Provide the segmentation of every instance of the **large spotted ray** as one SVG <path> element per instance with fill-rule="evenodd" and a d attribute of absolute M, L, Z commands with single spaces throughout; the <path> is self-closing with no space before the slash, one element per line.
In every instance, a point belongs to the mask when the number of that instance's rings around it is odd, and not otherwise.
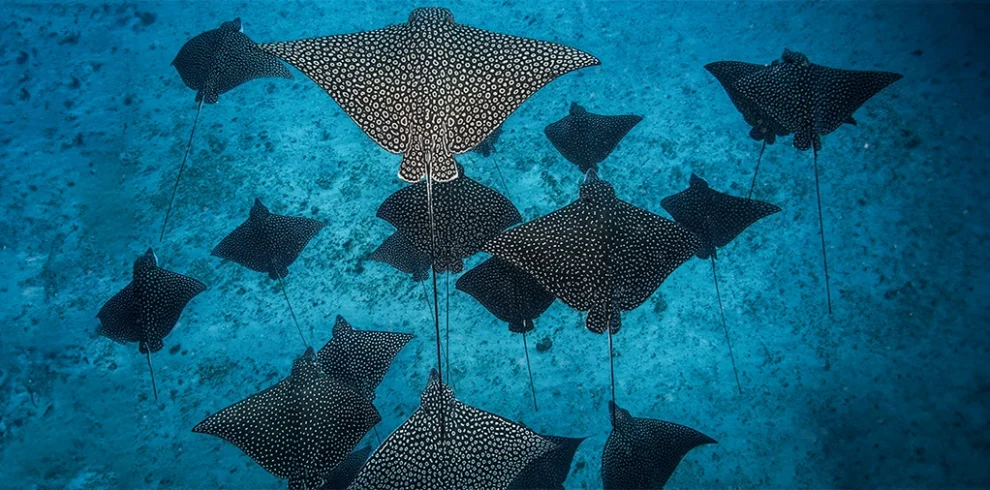
<path fill-rule="evenodd" d="M 432 256 L 435 272 L 451 271 L 458 274 L 463 268 L 463 259 L 477 253 L 483 244 L 508 227 L 521 221 L 521 215 L 510 201 L 497 192 L 464 175 L 462 170 L 461 176 L 451 181 L 432 185 L 433 215 L 432 226 L 426 198 L 428 182 L 421 182 L 405 187 L 389 196 L 378 209 L 377 216 L 389 222 L 419 250 Z"/>
<path fill-rule="evenodd" d="M 779 207 L 765 202 L 737 197 L 716 191 L 710 188 L 707 182 L 693 173 L 690 178 L 689 188 L 681 192 L 663 199 L 660 204 L 677 222 L 697 235 L 703 244 L 696 254 L 700 259 L 710 259 L 719 308 L 738 388 L 742 393 L 719 291 L 715 262 L 717 255 L 717 248 L 725 246 L 743 231 L 757 221 L 780 211 Z"/>
<path fill-rule="evenodd" d="M 163 239 L 172 206 L 181 176 L 187 160 L 203 103 L 216 104 L 220 95 L 250 80 L 267 77 L 292 79 L 292 75 L 276 57 L 259 49 L 255 43 L 243 33 L 240 18 L 225 22 L 218 28 L 199 34 L 185 43 L 171 63 L 176 69 L 185 85 L 196 92 L 197 111 L 162 226 L 159 240 Z"/>
<path fill-rule="evenodd" d="M 154 251 L 150 248 L 134 262 L 132 281 L 103 305 L 97 315 L 100 322 L 98 333 L 118 343 L 138 342 L 141 353 L 146 355 L 153 386 L 154 398 L 158 400 L 150 354 L 163 349 L 163 340 L 174 328 L 184 308 L 191 299 L 206 289 L 205 285 L 195 279 L 158 267 Z"/>
<path fill-rule="evenodd" d="M 508 323 L 509 332 L 522 334 L 524 349 L 530 381 L 530 385 L 535 409 L 539 410 L 536 398 L 536 393 L 531 370 L 526 339 L 526 334 L 535 328 L 534 320 L 547 310 L 554 300 L 554 296 L 548 292 L 531 276 L 509 262 L 496 257 L 492 257 L 470 270 L 457 280 L 456 289 L 466 292 L 472 296 L 497 318 Z"/>
<path fill-rule="evenodd" d="M 324 374 L 312 348 L 307 348 L 305 354 L 294 362 L 291 375 L 270 388 L 249 397 L 208 417 L 193 428 L 193 432 L 214 435 L 238 447 L 265 469 L 279 478 L 288 479 L 290 489 L 313 489 L 322 485 L 325 476 L 344 460 L 365 434 L 381 420 L 379 414 L 368 398 L 352 390 L 348 385 Z"/>
<path fill-rule="evenodd" d="M 282 279 L 288 275 L 288 266 L 292 264 L 314 236 L 326 226 L 325 222 L 308 218 L 288 216 L 271 213 L 259 199 L 255 199 L 247 220 L 237 227 L 214 248 L 211 255 L 232 261 L 257 272 L 267 273 L 270 278 L 278 281 L 295 324 L 303 343 L 308 345 L 297 320 L 286 292 Z"/>
<path fill-rule="evenodd" d="M 563 45 L 491 32 L 455 23 L 452 12 L 443 8 L 430 7 L 413 9 L 407 22 L 371 31 L 259 45 L 262 49 L 277 56 L 300 70 L 327 92 L 369 137 L 386 150 L 403 155 L 398 177 L 409 182 L 416 182 L 427 176 L 439 182 L 452 181 L 459 173 L 452 155 L 466 153 L 476 147 L 531 95 L 557 77 L 574 70 L 600 64 L 594 56 Z"/>
<path fill-rule="evenodd" d="M 349 386 L 356 392 L 374 400 L 375 390 L 383 379 L 395 356 L 415 336 L 407 333 L 356 330 L 342 317 L 338 315 L 332 332 L 332 338 L 318 353 L 318 359 L 324 372 Z"/>
<path fill-rule="evenodd" d="M 508 486 L 508 490 L 563 490 L 577 448 L 586 439 L 544 435 L 545 439 L 555 444 L 556 448 L 529 464 Z"/>
<path fill-rule="evenodd" d="M 902 78 L 901 74 L 886 72 L 837 69 L 811 63 L 805 55 L 785 49 L 780 62 L 741 78 L 734 84 L 739 93 L 751 101 L 789 132 L 794 133 L 793 146 L 802 151 L 813 148 L 816 191 L 828 310 L 831 315 L 831 299 L 824 229 L 821 208 L 821 197 L 817 158 L 818 152 L 821 148 L 821 136 L 829 134 L 845 123 L 850 121 L 853 113 L 864 103 L 889 85 Z"/>
<path fill-rule="evenodd" d="M 590 168 L 597 169 L 597 165 L 607 157 L 630 130 L 642 120 L 642 116 L 634 115 L 602 115 L 591 113 L 575 102 L 571 103 L 569 115 L 545 127 L 544 133 L 558 151 L 569 161 L 577 165 L 583 174 Z"/>
<path fill-rule="evenodd" d="M 588 312 L 585 327 L 594 333 L 617 332 L 621 326 L 620 311 L 628 311 L 641 305 L 659 286 L 665 278 L 697 251 L 700 243 L 695 235 L 673 222 L 618 199 L 611 184 L 598 178 L 594 169 L 590 169 L 580 188 L 580 199 L 548 215 L 506 231 L 488 242 L 482 250 L 507 261 L 534 277 L 546 290 L 574 309 Z"/>
<path fill-rule="evenodd" d="M 554 449 L 553 443 L 524 427 L 493 414 L 474 408 L 455 399 L 453 391 L 441 382 L 438 371 L 433 369 L 428 384 L 421 396 L 421 406 L 383 442 L 367 462 L 350 488 L 355 490 L 395 488 L 410 489 L 504 489 L 526 466 Z"/>
<path fill-rule="evenodd" d="M 606 442 L 603 452 L 601 474 L 604 489 L 658 489 L 664 486 L 684 456 L 693 449 L 701 445 L 718 443 L 715 440 L 691 428 L 668 422 L 652 419 L 632 417 L 628 412 L 609 401 L 613 428 Z"/>
<path fill-rule="evenodd" d="M 427 279 L 431 262 L 429 253 L 421 251 L 400 232 L 396 232 L 391 235 L 368 257 L 371 260 L 387 264 L 404 273 L 411 274 L 413 281 L 419 282 Z"/>

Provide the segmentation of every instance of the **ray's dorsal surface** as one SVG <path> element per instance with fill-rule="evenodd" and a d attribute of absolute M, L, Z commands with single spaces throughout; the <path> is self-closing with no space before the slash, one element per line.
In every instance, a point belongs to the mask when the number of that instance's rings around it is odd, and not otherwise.
<path fill-rule="evenodd" d="M 356 330 L 342 317 L 338 315 L 334 326 L 332 339 L 318 352 L 317 357 L 325 373 L 346 384 L 356 391 L 372 400 L 375 398 L 375 390 L 381 382 L 398 352 L 415 336 L 411 334 L 395 332 Z"/>
<path fill-rule="evenodd" d="M 103 305 L 97 315 L 100 322 L 99 334 L 121 344 L 132 342 L 138 343 L 140 352 L 146 354 L 151 374 L 155 398 L 157 401 L 157 390 L 154 384 L 154 373 L 151 369 L 150 354 L 163 349 L 163 339 L 171 333 L 185 307 L 191 299 L 207 289 L 204 284 L 192 278 L 160 268 L 154 250 L 150 248 L 133 263 L 132 281 Z"/>
<path fill-rule="evenodd" d="M 450 181 L 459 175 L 453 155 L 467 152 L 476 147 L 530 96 L 555 78 L 574 70 L 599 64 L 596 58 L 584 52 L 559 44 L 491 32 L 456 23 L 451 12 L 443 8 L 431 7 L 414 9 L 406 22 L 371 31 L 259 45 L 262 49 L 293 65 L 326 91 L 369 137 L 386 150 L 403 155 L 398 176 L 405 181 L 416 182 L 429 175 L 438 182 Z"/>
<path fill-rule="evenodd" d="M 325 476 L 337 467 L 370 429 L 381 420 L 379 414 L 369 399 L 323 372 L 312 348 L 308 348 L 302 357 L 295 361 L 291 375 L 274 386 L 247 398 L 208 417 L 193 428 L 193 432 L 209 434 L 223 439 L 239 448 L 266 470 L 279 478 L 288 479 L 290 489 L 316 488 L 323 484 Z"/>
<path fill-rule="evenodd" d="M 606 159 L 628 132 L 642 120 L 642 116 L 634 115 L 600 115 L 589 112 L 573 101 L 568 116 L 545 127 L 544 133 L 558 151 L 569 161 L 577 165 L 583 174 L 590 168 L 597 169 L 597 165 Z"/>
<path fill-rule="evenodd" d="M 574 456 L 578 448 L 585 438 L 573 438 L 557 436 L 543 435 L 544 438 L 557 446 L 551 451 L 530 463 L 508 486 L 508 490 L 564 490 L 564 484 L 570 471 Z"/>
<path fill-rule="evenodd" d="M 617 198 L 611 184 L 598 178 L 595 169 L 590 169 L 580 189 L 580 199 L 548 215 L 506 231 L 488 242 L 482 250 L 509 262 L 531 275 L 548 291 L 569 306 L 580 311 L 587 311 L 586 328 L 594 333 L 617 332 L 621 326 L 620 312 L 637 308 L 654 292 L 668 275 L 697 252 L 700 242 L 696 236 L 676 223 L 631 205 Z"/>
<path fill-rule="evenodd" d="M 381 444 L 365 465 L 350 488 L 354 490 L 401 489 L 492 489 L 505 488 L 529 464 L 555 449 L 555 445 L 527 428 L 498 416 L 475 408 L 456 400 L 452 390 L 440 382 L 439 374 L 434 368 L 431 372 L 428 384 L 421 396 L 421 406 Z"/>
<path fill-rule="evenodd" d="M 693 449 L 703 444 L 717 444 L 715 440 L 691 428 L 673 423 L 652 419 L 632 417 L 629 412 L 609 401 L 609 410 L 612 415 L 613 427 L 603 450 L 601 471 L 603 487 L 607 490 L 646 489 L 662 489 L 684 456 Z"/>
<path fill-rule="evenodd" d="M 522 217 L 512 203 L 496 191 L 464 175 L 461 168 L 461 175 L 452 181 L 432 184 L 433 221 L 435 228 L 434 234 L 427 200 L 428 182 L 420 182 L 403 188 L 389 196 L 378 209 L 377 215 L 391 224 L 419 250 L 433 257 L 435 272 L 450 271 L 456 273 L 463 269 L 463 260 L 477 253 L 484 243 L 508 227 L 521 221 Z"/>
<path fill-rule="evenodd" d="M 374 261 L 387 264 L 404 273 L 411 274 L 413 281 L 419 282 L 427 280 L 431 262 L 429 254 L 421 251 L 400 232 L 395 232 L 386 239 L 368 258 Z"/>

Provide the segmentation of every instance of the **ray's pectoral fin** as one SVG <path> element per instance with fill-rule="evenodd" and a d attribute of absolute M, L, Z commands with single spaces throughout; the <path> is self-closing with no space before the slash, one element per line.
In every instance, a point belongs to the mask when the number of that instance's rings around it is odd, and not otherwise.
<path fill-rule="evenodd" d="M 619 310 L 611 306 L 593 307 L 588 313 L 586 320 L 586 328 L 593 333 L 602 334 L 609 330 L 614 334 L 618 332 L 621 327 L 621 318 Z"/>

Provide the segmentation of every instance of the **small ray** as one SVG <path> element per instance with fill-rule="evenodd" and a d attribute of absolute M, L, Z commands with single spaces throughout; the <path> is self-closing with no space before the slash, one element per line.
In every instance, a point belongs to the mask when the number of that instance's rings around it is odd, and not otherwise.
<path fill-rule="evenodd" d="M 335 379 L 348 385 L 356 392 L 374 400 L 375 390 L 383 379 L 395 356 L 415 336 L 411 334 L 393 332 L 356 330 L 342 317 L 338 315 L 333 329 L 332 338 L 318 353 L 318 359 L 324 372 Z"/>
<path fill-rule="evenodd" d="M 716 191 L 710 188 L 707 182 L 693 173 L 690 178 L 689 188 L 681 192 L 663 199 L 660 204 L 677 222 L 698 236 L 702 244 L 696 255 L 701 259 L 710 259 L 720 312 L 738 389 L 742 393 L 741 385 L 732 349 L 719 290 L 715 264 L 717 257 L 717 248 L 724 247 L 744 230 L 759 220 L 781 211 L 779 207 L 765 202 L 737 197 Z"/>
<path fill-rule="evenodd" d="M 603 451 L 601 472 L 604 489 L 662 489 L 684 456 L 693 449 L 703 444 L 717 444 L 715 440 L 689 427 L 654 419 L 632 417 L 627 411 L 609 401 L 609 409 L 613 423 L 613 429 L 607 440 Z"/>
<path fill-rule="evenodd" d="M 291 305 L 282 279 L 288 276 L 288 266 L 292 264 L 314 236 L 326 226 L 326 222 L 305 218 L 273 214 L 256 198 L 250 211 L 248 219 L 229 234 L 212 250 L 210 255 L 232 261 L 257 272 L 267 273 L 270 278 L 279 282 L 289 310 L 303 343 L 308 345 Z"/>
<path fill-rule="evenodd" d="M 413 281 L 419 282 L 428 279 L 428 273 L 430 266 L 430 255 L 419 250 L 399 232 L 395 232 L 390 236 L 368 257 L 371 260 L 387 264 L 404 273 L 411 274 Z"/>
<path fill-rule="evenodd" d="M 350 452 L 370 429 L 381 420 L 379 414 L 369 399 L 353 391 L 346 385 L 324 374 L 312 348 L 307 348 L 305 354 L 294 362 L 291 375 L 270 388 L 251 396 L 208 417 L 193 428 L 193 432 L 208 434 L 221 438 L 238 447 L 266 470 L 279 478 L 288 479 L 290 489 L 316 488 L 323 483 L 323 476 L 331 472 Z"/>
<path fill-rule="evenodd" d="M 780 62 L 738 79 L 734 85 L 739 94 L 747 98 L 789 132 L 794 133 L 793 146 L 802 152 L 813 147 L 813 161 L 827 308 L 830 315 L 832 308 L 827 251 L 822 212 L 820 184 L 818 168 L 818 153 L 821 149 L 821 137 L 834 131 L 844 123 L 857 124 L 852 115 L 860 106 L 889 85 L 902 78 L 900 74 L 888 72 L 844 70 L 814 64 L 803 54 L 785 49 Z"/>
<path fill-rule="evenodd" d="M 196 91 L 195 100 L 198 104 L 196 114 L 168 205 L 159 240 L 163 240 L 175 195 L 189 154 L 203 104 L 216 104 L 220 95 L 250 80 L 267 77 L 293 79 L 291 73 L 276 57 L 259 49 L 257 45 L 243 33 L 240 18 L 225 22 L 219 28 L 204 32 L 187 41 L 180 49 L 172 63 L 186 86 Z"/>
<path fill-rule="evenodd" d="M 362 448 L 351 452 L 344 460 L 337 464 L 331 472 L 323 476 L 324 481 L 322 486 L 317 487 L 317 490 L 346 490 L 354 480 L 360 471 L 370 455 L 371 449 L 371 445 L 366 445 Z"/>
<path fill-rule="evenodd" d="M 192 278 L 160 268 L 154 250 L 150 248 L 134 262 L 132 281 L 103 305 L 97 315 L 100 322 L 98 333 L 118 343 L 138 342 L 140 353 L 146 354 L 151 373 L 154 395 L 157 401 L 157 390 L 154 383 L 154 373 L 151 367 L 150 353 L 163 349 L 163 339 L 173 330 L 184 308 L 191 299 L 207 289 L 204 284 Z"/>
<path fill-rule="evenodd" d="M 354 490 L 371 489 L 492 489 L 505 488 L 530 463 L 555 449 L 555 444 L 524 427 L 493 414 L 474 408 L 455 399 L 453 391 L 440 382 L 438 370 L 432 369 L 427 386 L 421 396 L 421 406 L 383 442 L 367 462 L 350 488 Z"/>
<path fill-rule="evenodd" d="M 860 106 L 879 92 L 903 76 L 897 73 L 837 69 L 811 63 L 804 54 L 785 49 L 780 62 L 774 63 L 764 69 L 755 71 L 737 79 L 734 84 L 734 90 L 750 101 L 763 113 L 768 115 L 786 131 L 794 134 L 793 146 L 803 151 L 813 147 L 817 150 L 821 149 L 820 137 L 831 133 L 844 123 L 854 123 L 853 114 Z"/>
<path fill-rule="evenodd" d="M 594 333 L 617 332 L 621 326 L 620 311 L 632 310 L 642 304 L 676 268 L 696 253 L 700 243 L 696 236 L 676 223 L 617 199 L 612 185 L 598 178 L 594 169 L 590 169 L 580 188 L 580 199 L 548 215 L 506 231 L 488 242 L 482 249 L 490 254 L 508 261 L 534 277 L 549 292 L 574 309 L 588 312 L 585 327 Z"/>
<path fill-rule="evenodd" d="M 586 438 L 572 438 L 556 436 L 542 435 L 543 438 L 556 445 L 556 448 L 532 462 L 508 485 L 508 490 L 563 490 L 565 482 L 569 473 L 576 450 Z"/>
<path fill-rule="evenodd" d="M 600 64 L 595 57 L 564 45 L 490 32 L 456 23 L 451 12 L 443 8 L 431 7 L 412 10 L 407 22 L 371 31 L 259 45 L 262 49 L 277 56 L 300 70 L 330 95 L 366 134 L 387 151 L 403 155 L 398 177 L 408 182 L 417 182 L 427 176 L 438 182 L 451 181 L 459 175 L 453 156 L 470 151 L 481 143 L 531 95 L 559 76 L 578 69 Z"/>
<path fill-rule="evenodd" d="M 575 102 L 572 102 L 568 116 L 545 127 L 544 133 L 558 151 L 569 161 L 577 165 L 582 173 L 586 173 L 589 168 L 597 169 L 599 163 L 605 160 L 627 133 L 642 120 L 642 116 L 634 115 L 600 115 L 589 112 Z"/>
<path fill-rule="evenodd" d="M 532 395 L 534 400 L 534 407 L 539 410 L 536 400 L 536 394 L 526 341 L 526 334 L 535 328 L 534 320 L 542 314 L 554 301 L 554 296 L 548 292 L 531 276 L 510 263 L 493 256 L 469 271 L 457 280 L 455 288 L 471 295 L 497 318 L 508 323 L 509 332 L 522 334 Z"/>
<path fill-rule="evenodd" d="M 377 216 L 391 224 L 421 251 L 434 257 L 434 270 L 438 273 L 446 271 L 457 273 L 463 269 L 463 260 L 477 253 L 483 244 L 508 227 L 521 221 L 521 216 L 511 202 L 497 192 L 464 175 L 461 168 L 461 176 L 453 181 L 432 184 L 433 213 L 437 251 L 433 250 L 430 215 L 427 203 L 427 182 L 420 182 L 403 188 L 389 196 L 378 209 Z"/>
<path fill-rule="evenodd" d="M 744 230 L 759 220 L 782 210 L 777 206 L 761 201 L 737 197 L 711 189 L 706 181 L 693 173 L 690 178 L 689 188 L 681 192 L 665 198 L 661 201 L 661 206 L 673 217 L 675 221 L 698 236 L 702 244 L 696 255 L 701 259 L 718 258 L 716 248 L 724 247 Z"/>

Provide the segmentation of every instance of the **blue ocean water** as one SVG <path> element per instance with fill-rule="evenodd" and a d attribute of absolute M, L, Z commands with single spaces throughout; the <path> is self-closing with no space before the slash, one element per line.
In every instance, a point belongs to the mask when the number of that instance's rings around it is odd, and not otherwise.
<path fill-rule="evenodd" d="M 755 195 L 784 209 L 747 230 L 718 255 L 721 293 L 744 394 L 737 393 L 707 261 L 694 259 L 681 266 L 642 307 L 623 315 L 623 329 L 615 338 L 616 397 L 632 414 L 687 424 L 719 440 L 690 452 L 669 481 L 670 487 L 990 487 L 987 271 L 987 136 L 990 108 L 987 5 L 926 2 L 711 2 L 507 0 L 502 2 L 443 1 L 458 22 L 499 32 L 559 42 L 593 53 L 603 64 L 563 76 L 538 92 L 507 120 L 494 157 L 460 156 L 469 176 L 502 190 L 492 159 L 497 159 L 515 204 L 528 221 L 574 201 L 582 175 L 547 142 L 542 127 L 564 116 L 572 100 L 597 113 L 645 116 L 600 168 L 622 199 L 662 215 L 660 199 L 685 188 L 693 172 L 720 190 L 745 196 L 760 145 L 704 64 L 722 59 L 767 63 L 789 47 L 824 65 L 905 75 L 858 110 L 857 122 L 823 138 L 820 166 L 834 312 L 826 315 L 811 154 L 794 150 L 788 137 L 766 150 Z M 434 358 L 433 326 L 423 289 L 404 275 L 365 258 L 393 229 L 374 215 L 379 203 L 404 185 L 395 175 L 400 159 L 376 146 L 323 91 L 297 71 L 295 80 L 259 79 L 232 90 L 203 110 L 166 241 L 157 243 L 162 217 L 195 113 L 193 95 L 169 64 L 186 39 L 240 16 L 246 34 L 261 42 L 361 31 L 406 21 L 414 2 L 131 2 L 3 3 L 0 36 L 0 162 L 0 488 L 281 488 L 285 486 L 229 443 L 190 431 L 202 418 L 286 377 L 301 348 L 277 282 L 209 255 L 214 245 L 243 219 L 256 196 L 276 212 L 328 220 L 285 279 L 301 323 L 316 345 L 327 341 L 338 313 L 358 328 L 412 332 L 418 336 L 401 352 L 377 393 L 383 437 L 415 411 Z M 608 432 L 609 373 L 606 338 L 583 330 L 584 315 L 556 302 L 538 321 L 529 350 L 542 410 L 533 411 L 521 341 L 465 293 L 450 293 L 451 383 L 459 399 L 549 434 L 588 437 L 575 457 L 567 488 L 600 488 L 600 455 Z M 130 280 L 132 262 L 151 245 L 166 267 L 202 280 L 210 289 L 193 300 L 154 360 L 161 403 L 153 402 L 145 359 L 133 345 L 118 345 L 95 334 L 99 307 Z"/>

